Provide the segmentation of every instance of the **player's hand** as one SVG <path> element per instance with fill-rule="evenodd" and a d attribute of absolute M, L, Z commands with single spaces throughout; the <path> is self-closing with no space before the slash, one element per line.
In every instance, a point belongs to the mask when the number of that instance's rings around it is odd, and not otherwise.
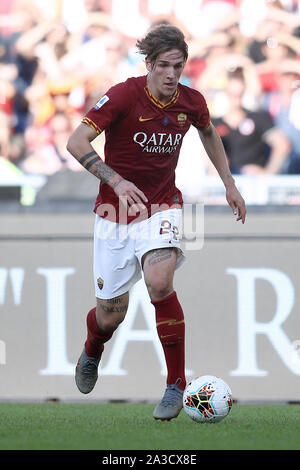
<path fill-rule="evenodd" d="M 131 182 L 122 178 L 120 181 L 115 184 L 113 188 L 115 193 L 119 198 L 122 204 L 128 209 L 129 213 L 132 212 L 132 215 L 138 212 L 146 209 L 144 203 L 148 203 L 148 200 L 144 193 Z"/>
<path fill-rule="evenodd" d="M 246 216 L 246 209 L 245 202 L 243 198 L 238 190 L 235 185 L 229 186 L 231 187 L 226 188 L 226 198 L 229 205 L 232 209 L 234 215 L 237 215 L 236 221 L 237 221 L 241 220 L 243 224 L 244 224 Z"/>

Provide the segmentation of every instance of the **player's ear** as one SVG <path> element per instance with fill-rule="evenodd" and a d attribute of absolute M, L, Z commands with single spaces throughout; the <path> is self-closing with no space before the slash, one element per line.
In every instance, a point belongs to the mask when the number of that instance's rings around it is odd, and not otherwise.
<path fill-rule="evenodd" d="M 152 70 L 152 66 L 150 61 L 147 57 L 145 60 L 145 62 L 147 71 L 150 72 Z"/>

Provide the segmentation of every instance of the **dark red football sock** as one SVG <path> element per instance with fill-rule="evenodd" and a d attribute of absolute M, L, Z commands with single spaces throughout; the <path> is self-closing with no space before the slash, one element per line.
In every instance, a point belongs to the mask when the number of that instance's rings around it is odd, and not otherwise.
<path fill-rule="evenodd" d="M 152 301 L 156 312 L 156 322 L 157 330 L 164 352 L 168 372 L 167 381 L 167 385 L 176 383 L 181 390 L 184 390 L 186 385 L 185 372 L 185 327 L 183 310 L 177 298 L 175 290 L 172 294 L 158 301 Z"/>
<path fill-rule="evenodd" d="M 96 308 L 92 308 L 88 313 L 86 322 L 87 324 L 87 339 L 85 343 L 85 349 L 87 356 L 95 358 L 100 358 L 104 349 L 104 343 L 108 341 L 112 336 L 114 332 L 107 333 L 101 330 L 97 322 L 96 317 Z"/>

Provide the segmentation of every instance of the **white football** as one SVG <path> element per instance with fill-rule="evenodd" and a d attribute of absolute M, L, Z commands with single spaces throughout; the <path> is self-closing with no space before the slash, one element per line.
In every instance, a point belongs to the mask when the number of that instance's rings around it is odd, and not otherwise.
<path fill-rule="evenodd" d="M 227 416 L 231 409 L 232 405 L 232 393 L 230 387 L 221 378 L 210 375 L 203 375 L 205 376 L 198 377 L 189 382 L 184 390 L 183 401 L 183 407 L 185 411 L 191 419 L 197 422 L 202 423 L 208 422 L 211 423 L 219 422 Z"/>

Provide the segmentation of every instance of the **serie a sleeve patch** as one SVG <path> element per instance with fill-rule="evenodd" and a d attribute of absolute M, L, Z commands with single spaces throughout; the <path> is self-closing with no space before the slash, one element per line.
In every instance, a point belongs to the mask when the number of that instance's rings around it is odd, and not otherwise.
<path fill-rule="evenodd" d="M 110 98 L 106 95 L 105 95 L 94 105 L 94 109 L 97 110 L 101 108 L 109 99 Z"/>

